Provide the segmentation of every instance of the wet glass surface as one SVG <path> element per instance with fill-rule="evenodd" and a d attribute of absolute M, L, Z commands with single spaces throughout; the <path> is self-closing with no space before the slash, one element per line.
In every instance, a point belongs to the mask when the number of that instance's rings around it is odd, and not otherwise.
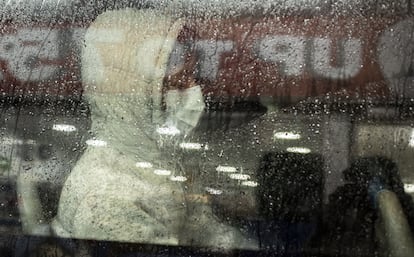
<path fill-rule="evenodd" d="M 5 1 L 0 10 L 0 256 L 29 256 L 230 256 L 414 256 L 413 150 L 414 144 L 413 88 L 414 28 L 410 1 L 202 1 Z"/>

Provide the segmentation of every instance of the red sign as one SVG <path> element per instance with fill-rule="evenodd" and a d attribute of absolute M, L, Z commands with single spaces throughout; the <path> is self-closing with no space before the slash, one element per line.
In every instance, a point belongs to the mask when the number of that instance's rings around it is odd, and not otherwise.
<path fill-rule="evenodd" d="M 186 65 L 181 57 L 183 52 L 189 50 L 196 56 L 195 76 L 198 81 L 203 84 L 206 97 L 252 97 L 261 96 L 286 97 L 293 101 L 310 97 L 344 96 L 359 101 L 367 99 L 377 101 L 386 99 L 392 101 L 397 97 L 404 98 L 414 97 L 414 73 L 413 69 L 414 55 L 414 19 L 409 18 L 341 17 L 320 16 L 310 17 L 293 16 L 295 17 L 274 17 L 203 20 L 190 20 L 183 29 L 172 60 L 176 66 Z M 82 90 L 80 54 L 83 43 L 83 37 L 88 24 L 81 25 L 69 24 L 50 27 L 42 23 L 35 27 L 15 27 L 7 24 L 1 28 L 0 53 L 0 90 L 4 95 L 71 96 L 79 96 Z"/>

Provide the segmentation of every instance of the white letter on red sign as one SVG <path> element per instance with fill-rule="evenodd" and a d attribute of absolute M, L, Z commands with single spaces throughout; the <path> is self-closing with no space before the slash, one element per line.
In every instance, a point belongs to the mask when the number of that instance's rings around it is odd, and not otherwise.
<path fill-rule="evenodd" d="M 16 78 L 22 81 L 37 81 L 50 78 L 56 71 L 57 66 L 52 64 L 46 64 L 41 62 L 56 60 L 59 56 L 59 47 L 57 37 L 58 34 L 56 30 L 44 29 L 24 29 L 19 31 L 17 35 L 9 42 L 10 46 L 14 47 L 14 51 L 10 51 L 3 57 L 8 61 L 9 67 Z"/>
<path fill-rule="evenodd" d="M 0 44 L 0 58 L 8 63 L 9 63 L 9 61 L 15 58 L 17 58 L 17 54 L 19 51 L 16 40 L 17 41 L 14 35 L 5 35 L 1 37 Z M 3 73 L 1 71 L 0 76 L 0 80 L 4 79 Z"/>
<path fill-rule="evenodd" d="M 332 40 L 323 38 L 314 38 L 310 54 L 311 58 L 310 67 L 315 75 L 332 79 L 347 79 L 353 77 L 361 70 L 362 60 L 361 41 L 357 39 L 349 39 L 340 44 L 340 48 L 336 57 L 337 66 L 332 64 L 332 49 L 331 51 Z"/>
<path fill-rule="evenodd" d="M 220 58 L 222 53 L 231 51 L 233 48 L 233 41 L 220 41 L 202 40 L 195 43 L 196 51 L 200 53 L 201 57 L 200 61 L 199 74 L 199 78 L 205 78 L 211 80 L 216 80 L 218 72 L 220 63 Z"/>
<path fill-rule="evenodd" d="M 258 57 L 263 60 L 269 62 L 279 64 L 279 70 L 283 75 L 292 76 L 297 76 L 301 74 L 303 70 L 304 66 L 305 39 L 303 37 L 289 36 L 282 36 L 279 35 L 275 36 L 269 36 L 262 39 L 256 46 L 255 52 Z"/>
<path fill-rule="evenodd" d="M 387 80 L 392 96 L 396 96 L 404 98 L 414 98 L 414 23 L 414 19 L 407 19 L 397 23 L 391 27 L 385 30 L 380 39 L 378 47 L 378 57 L 380 65 L 384 75 Z"/>

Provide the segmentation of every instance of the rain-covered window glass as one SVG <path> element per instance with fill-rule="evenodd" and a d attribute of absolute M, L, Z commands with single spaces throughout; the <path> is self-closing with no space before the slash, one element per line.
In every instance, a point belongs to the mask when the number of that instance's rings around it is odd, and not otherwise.
<path fill-rule="evenodd" d="M 156 0 L 24 0 L 0 2 L 0 257 L 64 257 L 207 256 L 337 256 L 414 257 L 414 23 L 411 0 L 382 1 L 240 0 L 236 1 Z"/>

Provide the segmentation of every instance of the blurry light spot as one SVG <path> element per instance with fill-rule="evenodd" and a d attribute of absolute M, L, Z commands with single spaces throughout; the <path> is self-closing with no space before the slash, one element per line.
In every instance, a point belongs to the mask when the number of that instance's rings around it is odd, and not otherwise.
<path fill-rule="evenodd" d="M 152 163 L 148 162 L 137 162 L 136 165 L 136 167 L 141 168 L 151 168 L 153 167 Z"/>
<path fill-rule="evenodd" d="M 414 184 L 404 184 L 404 189 L 405 193 L 414 193 Z"/>
<path fill-rule="evenodd" d="M 91 140 L 87 140 L 86 143 L 86 144 L 90 146 L 101 147 L 107 146 L 107 142 L 102 140 L 90 139 Z"/>
<path fill-rule="evenodd" d="M 229 176 L 231 179 L 240 180 L 246 180 L 250 179 L 250 175 L 244 174 L 229 174 Z"/>
<path fill-rule="evenodd" d="M 307 154 L 311 152 L 312 151 L 308 148 L 302 147 L 291 147 L 287 148 L 288 153 L 289 152 L 296 153 Z"/>
<path fill-rule="evenodd" d="M 188 143 L 180 143 L 179 147 L 183 149 L 196 150 L 200 150 L 202 148 L 202 144 L 198 143 L 192 143 L 186 142 Z"/>
<path fill-rule="evenodd" d="M 301 135 L 293 132 L 277 132 L 275 133 L 274 134 L 274 139 L 293 140 L 297 140 L 301 138 Z"/>
<path fill-rule="evenodd" d="M 7 145 L 25 145 L 23 144 L 30 145 L 35 145 L 37 144 L 35 140 L 30 139 L 25 141 L 23 140 L 11 137 L 5 137 L 0 139 L 2 144 Z"/>
<path fill-rule="evenodd" d="M 251 187 L 257 187 L 258 185 L 258 183 L 254 181 L 243 181 L 241 184 L 241 185 Z"/>
<path fill-rule="evenodd" d="M 171 127 L 161 127 L 156 129 L 158 130 L 156 130 L 158 134 L 162 135 L 166 135 L 173 136 L 180 134 L 180 130 L 179 130 L 175 127 L 173 126 L 169 126 Z"/>
<path fill-rule="evenodd" d="M 7 145 L 22 145 L 26 142 L 23 141 L 23 140 L 11 137 L 4 137 L 0 139 L 2 144 Z M 32 140 L 30 140 L 27 142 L 26 143 L 31 144 L 35 144 L 31 142 L 35 142 Z"/>
<path fill-rule="evenodd" d="M 25 144 L 34 145 L 36 144 L 36 141 L 31 139 L 27 140 L 25 143 L 24 141 Z"/>
<path fill-rule="evenodd" d="M 162 176 L 170 176 L 172 172 L 169 170 L 160 169 L 156 169 L 155 171 L 154 169 L 154 174 Z"/>
<path fill-rule="evenodd" d="M 232 173 L 237 171 L 236 167 L 228 166 L 223 166 L 219 165 L 216 169 L 216 171 L 221 172 L 225 172 Z"/>
<path fill-rule="evenodd" d="M 183 176 L 171 176 L 170 179 L 172 181 L 183 182 L 187 181 L 187 178 Z"/>
<path fill-rule="evenodd" d="M 63 124 L 54 124 L 52 128 L 52 129 L 56 131 L 69 132 L 73 132 L 77 130 L 75 126 L 71 125 Z"/>
<path fill-rule="evenodd" d="M 206 187 L 205 190 L 210 194 L 215 195 L 219 195 L 223 193 L 223 191 L 218 189 L 210 188 L 212 187 Z"/>

